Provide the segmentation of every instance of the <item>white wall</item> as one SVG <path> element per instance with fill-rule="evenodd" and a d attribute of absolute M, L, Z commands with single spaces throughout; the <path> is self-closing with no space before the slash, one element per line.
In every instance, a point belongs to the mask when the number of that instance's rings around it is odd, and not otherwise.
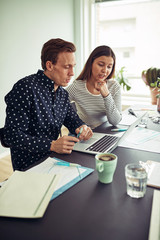
<path fill-rule="evenodd" d="M 36 72 L 41 68 L 40 55 L 41 49 L 43 44 L 50 39 L 59 37 L 69 41 L 74 42 L 74 0 L 10 0 L 0 0 L 0 75 L 0 127 L 3 127 L 5 119 L 5 107 L 4 97 L 11 89 L 14 83 L 25 76 Z M 0 153 L 4 153 L 7 149 L 0 147 Z"/>

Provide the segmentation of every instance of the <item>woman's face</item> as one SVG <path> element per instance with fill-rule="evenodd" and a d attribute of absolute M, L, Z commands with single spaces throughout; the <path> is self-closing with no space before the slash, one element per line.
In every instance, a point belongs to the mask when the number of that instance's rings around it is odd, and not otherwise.
<path fill-rule="evenodd" d="M 93 63 L 92 66 L 92 70 L 91 79 L 94 81 L 104 81 L 110 74 L 112 70 L 114 63 L 114 61 L 112 57 L 108 56 L 101 56 L 97 58 L 96 58 Z"/>

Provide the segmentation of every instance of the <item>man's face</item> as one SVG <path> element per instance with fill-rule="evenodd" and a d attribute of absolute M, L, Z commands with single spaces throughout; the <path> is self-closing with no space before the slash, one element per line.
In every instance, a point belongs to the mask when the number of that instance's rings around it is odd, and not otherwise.
<path fill-rule="evenodd" d="M 66 87 L 70 81 L 72 77 L 73 75 L 74 77 L 74 72 L 75 60 L 75 56 L 73 52 L 63 52 L 58 54 L 58 59 L 56 64 L 52 64 L 50 61 L 51 68 L 47 70 L 45 74 L 52 80 L 55 82 L 55 90 L 60 86 Z"/>

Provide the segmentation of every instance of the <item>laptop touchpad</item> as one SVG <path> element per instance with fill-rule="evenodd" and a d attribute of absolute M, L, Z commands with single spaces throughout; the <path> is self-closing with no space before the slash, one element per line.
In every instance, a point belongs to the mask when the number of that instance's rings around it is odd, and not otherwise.
<path fill-rule="evenodd" d="M 83 141 L 79 141 L 84 144 L 91 144 L 95 142 L 96 140 L 97 142 L 97 138 L 92 137 L 91 139 L 85 141 L 81 140 Z"/>

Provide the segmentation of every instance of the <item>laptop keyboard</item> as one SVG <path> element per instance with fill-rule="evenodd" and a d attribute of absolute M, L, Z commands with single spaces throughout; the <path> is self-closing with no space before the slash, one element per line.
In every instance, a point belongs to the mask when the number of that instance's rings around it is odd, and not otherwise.
<path fill-rule="evenodd" d="M 119 137 L 112 135 L 114 136 L 110 135 L 106 135 L 100 139 L 96 142 L 86 149 L 86 150 L 98 152 L 102 152 L 102 153 L 104 152 L 115 143 L 116 143 L 119 138 Z"/>

